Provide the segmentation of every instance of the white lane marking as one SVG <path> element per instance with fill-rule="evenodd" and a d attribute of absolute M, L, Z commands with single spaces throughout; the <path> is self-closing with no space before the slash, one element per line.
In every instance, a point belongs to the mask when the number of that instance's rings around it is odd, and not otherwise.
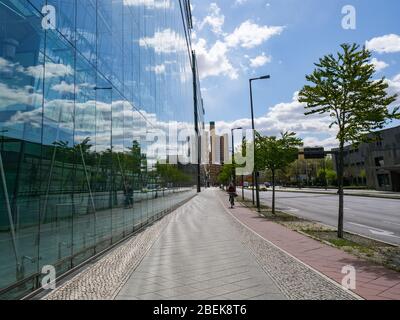
<path fill-rule="evenodd" d="M 290 207 L 286 207 L 288 208 L 276 208 L 277 210 L 285 212 L 299 212 L 300 210 Z"/>
<path fill-rule="evenodd" d="M 360 224 L 356 223 L 349 222 L 349 224 L 357 226 L 368 229 L 372 234 L 377 235 L 389 237 L 398 238 L 400 239 L 400 237 L 395 235 L 395 233 L 388 231 L 380 229 L 379 229 L 365 225 Z"/>

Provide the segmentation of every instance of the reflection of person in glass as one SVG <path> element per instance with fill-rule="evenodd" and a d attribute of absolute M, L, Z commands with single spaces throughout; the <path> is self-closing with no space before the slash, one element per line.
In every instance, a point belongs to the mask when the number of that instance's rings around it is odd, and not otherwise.
<path fill-rule="evenodd" d="M 125 190 L 125 208 L 132 208 L 133 206 L 133 189 L 131 185 L 129 184 L 127 184 Z"/>

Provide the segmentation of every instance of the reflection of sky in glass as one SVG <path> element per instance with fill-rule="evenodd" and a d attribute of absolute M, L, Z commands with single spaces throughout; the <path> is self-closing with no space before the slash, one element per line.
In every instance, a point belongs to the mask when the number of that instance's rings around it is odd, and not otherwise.
<path fill-rule="evenodd" d="M 8 190 L 0 190 L 0 230 L 6 230 L 13 225 L 13 217 L 19 218 L 16 236 L 2 231 L 0 241 L 0 289 L 38 273 L 43 264 L 55 264 L 61 261 L 59 273 L 81 262 L 132 232 L 134 228 L 191 196 L 195 177 L 191 166 L 175 166 L 172 170 L 173 176 L 163 174 L 157 163 L 168 155 L 188 154 L 190 147 L 188 137 L 194 133 L 193 96 L 190 49 L 187 42 L 179 0 L 0 0 L 0 154 L 5 175 L 2 179 Z M 55 29 L 43 30 L 41 11 L 44 4 L 55 6 L 57 14 Z M 135 208 L 128 208 L 127 195 L 130 185 L 139 201 Z M 185 188 L 184 193 L 165 191 L 165 199 L 153 190 L 161 186 L 165 188 Z M 30 285 L 23 285 L 21 290 L 29 290 Z M 37 263 L 32 263 L 26 257 L 36 259 Z M 10 207 L 6 206 L 4 199 L 9 199 Z"/>
<path fill-rule="evenodd" d="M 40 17 L 35 18 L 36 24 L 26 22 L 26 31 L 35 32 L 35 37 L 25 34 L 15 34 L 15 57 L 0 57 L 0 72 L 3 78 L 0 84 L 0 107 L 2 111 L 1 126 L 7 127 L 8 135 L 35 141 L 39 139 L 38 135 L 22 134 L 28 130 L 41 130 L 42 124 L 48 134 L 43 137 L 43 143 L 51 145 L 56 140 L 75 140 L 75 144 L 90 136 L 95 142 L 97 151 L 110 149 L 112 131 L 113 148 L 122 151 L 134 137 L 144 139 L 149 128 L 163 129 L 168 133 L 169 122 L 176 120 L 180 128 L 192 127 L 192 104 L 190 59 L 179 7 L 175 1 L 141 0 L 98 1 L 97 11 L 93 1 L 51 1 L 47 2 L 57 8 L 57 30 L 46 32 L 46 51 L 44 52 L 44 33 L 39 27 Z M 29 60 L 17 52 L 22 44 L 31 50 Z M 109 93 L 102 92 L 108 89 L 98 90 L 97 78 L 102 78 L 102 86 L 108 88 Z M 34 11 L 25 4 L 25 14 L 31 15 Z M 34 1 L 39 9 L 42 1 Z M 176 150 L 175 146 L 165 148 Z M 158 21 L 156 28 L 154 21 Z"/>

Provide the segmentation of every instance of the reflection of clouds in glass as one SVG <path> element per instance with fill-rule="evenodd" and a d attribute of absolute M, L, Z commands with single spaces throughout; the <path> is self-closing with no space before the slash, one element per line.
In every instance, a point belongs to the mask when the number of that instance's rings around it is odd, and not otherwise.
<path fill-rule="evenodd" d="M 49 78 L 60 77 L 70 76 L 74 74 L 73 68 L 69 65 L 59 64 L 48 62 L 45 65 L 45 78 Z M 32 66 L 28 67 L 25 71 L 26 74 L 32 76 L 36 78 L 40 78 L 43 77 L 43 65 L 39 65 L 35 66 Z"/>
<path fill-rule="evenodd" d="M 17 111 L 10 119 L 10 120 L 5 123 L 5 126 L 11 128 L 15 125 L 23 124 L 28 123 L 32 126 L 35 127 L 39 127 L 41 126 L 42 114 L 42 109 L 33 109 L 35 110 L 21 112 L 23 111 Z"/>
<path fill-rule="evenodd" d="M 149 37 L 141 38 L 139 41 L 140 46 L 145 47 L 152 47 L 156 53 L 173 53 L 186 50 L 186 42 L 184 38 L 174 31 L 170 29 L 166 29 L 164 30 L 155 32 L 154 37 Z"/>
<path fill-rule="evenodd" d="M 143 6 L 147 8 L 154 9 L 167 9 L 171 8 L 173 4 L 172 4 L 170 0 L 123 0 L 124 5 L 127 6 Z"/>
<path fill-rule="evenodd" d="M 151 71 L 158 75 L 165 74 L 166 72 L 166 66 L 163 64 L 159 65 L 153 66 L 148 66 L 146 67 L 146 71 Z"/>
<path fill-rule="evenodd" d="M 63 80 L 61 83 L 56 84 L 51 87 L 51 90 L 61 93 L 72 93 L 72 94 L 81 92 L 82 89 L 85 89 L 94 90 L 95 86 L 95 85 L 88 83 L 83 83 L 75 85 L 72 83 L 68 83 Z"/>
<path fill-rule="evenodd" d="M 11 88 L 4 84 L 0 82 L 0 108 L 4 108 L 15 105 L 34 105 L 36 101 L 42 101 L 42 95 L 37 93 L 32 93 L 32 86 L 26 86 L 22 88 Z"/>
<path fill-rule="evenodd" d="M 187 68 L 180 66 L 179 78 L 182 84 L 183 84 L 187 82 L 192 81 L 192 77 L 193 75 L 191 70 Z"/>
<path fill-rule="evenodd" d="M 193 130 L 193 125 L 187 122 L 167 121 L 159 120 L 157 114 L 133 108 L 131 104 L 122 100 L 113 101 L 111 104 L 100 101 L 90 100 L 83 102 L 77 102 L 72 99 L 44 99 L 44 115 L 41 108 L 24 111 L 18 110 L 3 124 L 10 128 L 28 124 L 33 127 L 40 128 L 42 124 L 42 115 L 44 128 L 52 128 L 61 132 L 60 136 L 71 136 L 73 132 L 73 118 L 75 118 L 75 141 L 81 141 L 91 136 L 97 152 L 103 152 L 110 148 L 111 138 L 111 112 L 113 121 L 121 124 L 112 128 L 113 150 L 117 152 L 126 151 L 126 140 L 147 142 L 143 148 L 151 153 L 158 159 L 167 155 L 181 155 L 178 139 L 180 132 Z M 26 86 L 22 88 L 11 88 L 0 82 L 0 107 L 4 108 L 12 106 L 31 105 L 36 101 L 42 101 L 42 94 L 34 93 L 32 86 Z M 53 85 L 52 90 L 62 93 L 74 93 L 74 85 L 61 80 L 61 83 Z M 163 139 L 148 139 L 153 136 L 152 131 L 157 129 Z M 94 86 L 86 83 L 77 86 L 76 93 L 82 88 L 89 88 Z M 11 64 L 2 59 L 0 63 L 2 67 L 10 67 Z M 57 74 L 69 73 L 68 68 L 63 68 Z M 123 122 L 127 120 L 134 125 L 127 127 Z M 51 70 L 52 76 L 56 73 Z M 34 70 L 32 66 L 30 71 Z"/>
<path fill-rule="evenodd" d="M 50 78 L 71 76 L 74 74 L 73 67 L 69 65 L 65 65 L 60 63 L 46 62 L 44 68 L 42 64 L 31 66 L 25 68 L 18 63 L 14 63 L 8 60 L 4 59 L 0 57 L 0 72 L 7 72 L 5 73 L 16 72 L 23 73 L 28 76 L 36 78 L 43 78 L 43 73 L 45 68 L 45 78 Z"/>
<path fill-rule="evenodd" d="M 51 88 L 54 91 L 56 91 L 60 93 L 75 93 L 75 86 L 72 82 L 72 84 L 69 84 L 64 81 L 61 82 L 61 83 L 53 85 Z M 79 91 L 79 87 L 78 86 L 76 90 L 77 94 Z"/>
<path fill-rule="evenodd" d="M 13 63 L 8 60 L 5 59 L 0 57 L 0 72 L 3 73 L 10 73 L 14 71 L 15 69 L 22 70 L 22 67 L 17 63 Z"/>

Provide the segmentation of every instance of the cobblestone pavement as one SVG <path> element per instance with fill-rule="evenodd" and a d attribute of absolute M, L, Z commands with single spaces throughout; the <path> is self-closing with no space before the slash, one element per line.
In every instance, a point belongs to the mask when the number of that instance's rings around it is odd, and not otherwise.
<path fill-rule="evenodd" d="M 234 219 L 224 207 L 218 198 L 218 192 L 212 189 L 204 192 L 189 203 L 177 213 L 145 258 L 118 294 L 117 299 L 125 300 L 142 299 L 148 300 L 159 299 L 214 299 L 218 300 L 283 299 L 317 299 L 340 300 L 355 299 L 354 296 L 263 239 Z"/>
<path fill-rule="evenodd" d="M 44 297 L 43 300 L 113 300 L 120 289 L 121 285 L 125 283 L 133 271 L 138 265 L 147 252 L 158 238 L 162 231 L 168 224 L 174 214 L 170 214 L 116 248 L 104 257 L 73 278 Z"/>

